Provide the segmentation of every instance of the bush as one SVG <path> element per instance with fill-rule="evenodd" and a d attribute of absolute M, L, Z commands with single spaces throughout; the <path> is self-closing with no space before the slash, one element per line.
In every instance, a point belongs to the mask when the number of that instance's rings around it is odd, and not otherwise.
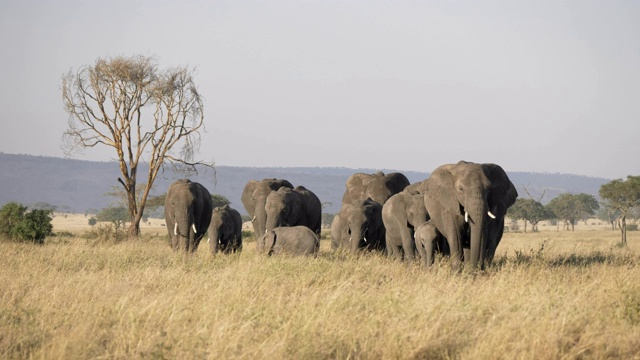
<path fill-rule="evenodd" d="M 638 225 L 636 224 L 627 224 L 626 227 L 628 231 L 637 231 L 638 229 Z"/>
<path fill-rule="evenodd" d="M 0 209 L 0 234 L 12 240 L 25 241 L 30 241 L 42 244 L 46 236 L 52 235 L 53 227 L 51 223 L 53 210 L 49 209 L 38 209 L 27 211 L 27 207 L 17 202 L 9 202 Z"/>

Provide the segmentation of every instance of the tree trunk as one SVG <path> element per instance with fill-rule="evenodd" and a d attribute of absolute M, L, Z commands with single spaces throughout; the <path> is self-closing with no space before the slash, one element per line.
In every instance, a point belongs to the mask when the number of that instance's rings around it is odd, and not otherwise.
<path fill-rule="evenodd" d="M 528 220 L 524 219 L 524 233 L 528 232 L 527 231 L 527 221 Z"/>
<path fill-rule="evenodd" d="M 621 244 L 624 248 L 625 247 L 627 246 L 626 221 L 626 216 L 624 215 L 623 214 L 620 218 L 620 223 L 619 225 L 621 233 Z"/>

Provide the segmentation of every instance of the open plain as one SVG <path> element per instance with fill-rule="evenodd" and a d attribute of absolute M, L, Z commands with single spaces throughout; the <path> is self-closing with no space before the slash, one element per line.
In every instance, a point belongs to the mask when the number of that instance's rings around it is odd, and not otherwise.
<path fill-rule="evenodd" d="M 255 242 L 247 241 L 241 255 L 211 257 L 205 240 L 190 259 L 170 251 L 162 221 L 153 219 L 142 228 L 143 236 L 139 241 L 108 242 L 91 238 L 85 215 L 54 217 L 54 232 L 69 231 L 71 235 L 47 238 L 44 245 L 0 241 L 0 358 L 69 358 L 298 359 L 640 359 L 640 231 L 628 232 L 628 248 L 618 247 L 620 233 L 598 223 L 577 224 L 575 232 L 559 230 L 554 226 L 541 226 L 538 233 L 506 233 L 491 267 L 475 274 L 452 272 L 445 258 L 428 270 L 417 264 L 411 266 L 376 255 L 355 256 L 341 252 L 331 252 L 328 239 L 323 240 L 318 258 L 266 257 L 255 254 Z"/>

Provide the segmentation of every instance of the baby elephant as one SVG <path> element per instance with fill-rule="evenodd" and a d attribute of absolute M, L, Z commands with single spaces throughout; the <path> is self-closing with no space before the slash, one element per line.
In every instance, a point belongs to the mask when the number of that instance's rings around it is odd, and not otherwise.
<path fill-rule="evenodd" d="M 277 254 L 300 255 L 310 255 L 317 256 L 319 249 L 319 239 L 312 230 L 305 226 L 294 226 L 292 227 L 277 227 L 262 236 L 259 242 L 258 246 L 263 248 L 268 255 Z"/>
<path fill-rule="evenodd" d="M 213 208 L 211 222 L 208 230 L 209 236 L 209 242 L 211 254 L 214 255 L 219 251 L 228 254 L 242 251 L 242 220 L 239 212 L 228 205 Z"/>
<path fill-rule="evenodd" d="M 439 232 L 431 222 L 432 221 L 427 221 L 419 226 L 415 231 L 415 242 L 418 252 L 422 258 L 424 265 L 430 267 L 434 262 L 436 252 L 446 256 L 450 255 L 449 245 L 444 237 Z"/>

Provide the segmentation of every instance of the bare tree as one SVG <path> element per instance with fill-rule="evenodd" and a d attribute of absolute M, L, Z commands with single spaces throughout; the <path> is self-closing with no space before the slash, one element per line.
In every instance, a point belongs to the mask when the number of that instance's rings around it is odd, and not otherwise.
<path fill-rule="evenodd" d="M 179 67 L 160 70 L 152 57 L 139 56 L 98 59 L 94 65 L 81 67 L 77 72 L 71 71 L 63 76 L 62 92 L 65 109 L 69 115 L 68 127 L 63 136 L 65 151 L 68 155 L 76 151 L 101 145 L 113 148 L 116 154 L 122 176 L 116 180 L 123 186 L 127 199 L 127 206 L 130 217 L 129 237 L 137 237 L 140 232 L 140 225 L 149 191 L 165 162 L 182 171 L 196 171 L 196 164 L 214 168 L 213 162 L 194 161 L 194 153 L 200 149 L 200 131 L 204 131 L 203 101 L 193 81 L 194 70 L 186 67 Z M 143 190 L 137 197 L 138 171 L 141 162 L 147 162 L 149 170 L 142 181 Z"/>

